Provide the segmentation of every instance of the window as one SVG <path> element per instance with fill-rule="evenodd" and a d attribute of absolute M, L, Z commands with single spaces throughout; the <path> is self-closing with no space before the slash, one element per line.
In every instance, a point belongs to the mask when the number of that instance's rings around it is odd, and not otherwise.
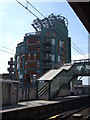
<path fill-rule="evenodd" d="M 47 37 L 49 36 L 49 32 L 46 33 Z"/>
<path fill-rule="evenodd" d="M 58 56 L 58 62 L 60 62 L 60 56 Z"/>
<path fill-rule="evenodd" d="M 37 71 L 37 73 L 40 73 L 40 71 Z"/>
<path fill-rule="evenodd" d="M 54 31 L 53 35 L 55 38 L 56 35 Z"/>
<path fill-rule="evenodd" d="M 35 60 L 37 55 L 37 54 L 35 52 L 34 57 Z"/>
<path fill-rule="evenodd" d="M 52 52 L 55 53 L 55 45 L 52 45 Z"/>
<path fill-rule="evenodd" d="M 62 45 L 62 41 L 60 41 L 60 48 Z"/>
<path fill-rule="evenodd" d="M 52 39 L 52 45 L 55 45 L 55 39 Z"/>
<path fill-rule="evenodd" d="M 58 46 L 60 46 L 60 40 L 58 40 Z"/>
<path fill-rule="evenodd" d="M 36 57 L 36 54 L 34 54 L 34 57 Z"/>
<path fill-rule="evenodd" d="M 52 54 L 52 61 L 55 61 L 55 55 Z"/>
<path fill-rule="evenodd" d="M 28 54 L 28 60 L 30 60 L 31 54 Z"/>
<path fill-rule="evenodd" d="M 28 47 L 26 47 L 25 50 L 25 52 L 28 52 Z"/>
<path fill-rule="evenodd" d="M 39 69 L 40 65 L 40 62 L 37 62 L 37 66 Z"/>
<path fill-rule="evenodd" d="M 17 70 L 21 69 L 20 68 L 18 63 L 17 66 Z"/>
<path fill-rule="evenodd" d="M 40 41 L 38 41 L 38 44 L 40 44 Z"/>
<path fill-rule="evenodd" d="M 23 46 L 21 49 L 21 53 L 23 53 Z"/>
<path fill-rule="evenodd" d="M 25 62 L 25 65 L 27 65 L 27 62 Z"/>
<path fill-rule="evenodd" d="M 37 62 L 37 65 L 41 64 L 39 63 L 41 62 Z"/>
<path fill-rule="evenodd" d="M 49 54 L 46 54 L 46 58 L 48 58 Z"/>
<path fill-rule="evenodd" d="M 26 44 L 28 45 L 28 40 L 27 38 Z"/>
<path fill-rule="evenodd" d="M 37 50 L 40 50 L 40 46 L 41 45 L 37 46 Z"/>

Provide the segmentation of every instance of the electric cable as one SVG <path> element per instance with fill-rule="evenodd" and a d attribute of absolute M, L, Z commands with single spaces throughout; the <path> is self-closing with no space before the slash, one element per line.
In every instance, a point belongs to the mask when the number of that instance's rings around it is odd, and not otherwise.
<path fill-rule="evenodd" d="M 17 2 L 23 7 L 27 10 L 29 11 L 27 12 L 30 12 L 34 17 L 38 18 L 35 14 L 22 4 L 17 0 L 15 1 Z"/>
<path fill-rule="evenodd" d="M 11 51 L 15 51 L 7 47 L 0 45 L 0 47 L 7 49 Z"/>
<path fill-rule="evenodd" d="M 34 7 L 31 3 L 26 0 L 26 2 L 38 12 L 41 16 L 45 17 L 38 9 Z"/>
<path fill-rule="evenodd" d="M 0 51 L 5 52 L 11 54 L 15 55 L 14 54 L 14 53 L 9 52 L 5 50 L 0 49 Z"/>

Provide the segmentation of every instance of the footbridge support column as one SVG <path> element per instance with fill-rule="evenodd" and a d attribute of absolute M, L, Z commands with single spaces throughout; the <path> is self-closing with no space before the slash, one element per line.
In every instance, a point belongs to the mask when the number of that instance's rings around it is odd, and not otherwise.
<path fill-rule="evenodd" d="M 77 81 L 77 78 L 73 78 L 70 82 L 70 85 L 71 95 L 75 95 L 75 85 Z"/>

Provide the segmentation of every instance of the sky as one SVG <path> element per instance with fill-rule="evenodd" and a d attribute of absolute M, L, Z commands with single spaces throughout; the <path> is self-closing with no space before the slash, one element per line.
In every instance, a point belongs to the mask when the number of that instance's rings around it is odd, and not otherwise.
<path fill-rule="evenodd" d="M 0 73 L 7 73 L 8 63 L 8 62 L 10 59 L 10 57 L 14 57 L 15 53 L 16 47 L 18 43 L 23 41 L 25 33 L 33 32 L 35 31 L 31 25 L 32 24 L 34 19 L 37 19 L 25 9 L 16 2 L 16 0 L 0 0 Z M 72 59 L 76 60 L 77 59 L 83 59 L 88 56 L 88 33 L 87 31 L 75 13 L 72 9 L 67 2 L 58 2 L 61 0 L 47 0 L 49 1 L 45 0 L 42 3 L 41 0 L 34 1 L 36 0 L 27 0 L 40 11 L 46 17 L 52 13 L 53 13 L 56 15 L 60 14 L 68 19 L 68 29 L 69 37 L 71 37 L 72 44 L 73 42 L 85 55 L 84 57 L 82 56 L 76 51 L 72 48 L 71 47 L 72 53 L 71 51 L 72 57 Z M 43 17 L 39 14 L 30 6 L 27 7 L 32 11 L 32 12 L 38 16 L 38 18 L 43 19 Z M 26 1 L 24 0 L 17 0 L 20 2 L 26 6 L 27 6 Z"/>

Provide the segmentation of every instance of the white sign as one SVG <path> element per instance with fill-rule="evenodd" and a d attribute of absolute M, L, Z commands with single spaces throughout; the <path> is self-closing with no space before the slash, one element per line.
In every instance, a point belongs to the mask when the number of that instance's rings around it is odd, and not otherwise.
<path fill-rule="evenodd" d="M 19 78 L 22 79 L 23 77 L 22 73 L 20 76 L 19 74 Z"/>

